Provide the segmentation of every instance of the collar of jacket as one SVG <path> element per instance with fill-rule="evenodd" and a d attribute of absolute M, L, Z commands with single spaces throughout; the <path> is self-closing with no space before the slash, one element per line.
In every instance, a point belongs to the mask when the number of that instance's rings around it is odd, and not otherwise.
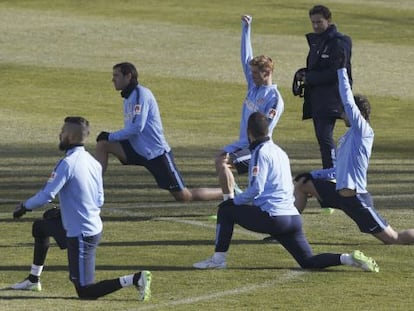
<path fill-rule="evenodd" d="M 322 33 L 317 33 L 311 32 L 313 33 L 309 33 L 305 36 L 308 38 L 308 41 L 312 42 L 316 40 L 321 40 L 333 38 L 337 33 L 337 28 L 335 24 L 332 24 L 328 26 L 328 28 Z"/>
<path fill-rule="evenodd" d="M 65 149 L 65 153 L 67 153 L 71 151 L 71 149 L 73 149 L 77 147 L 84 147 L 84 144 L 71 144 Z"/>
<path fill-rule="evenodd" d="M 134 81 L 135 82 L 131 82 L 126 88 L 121 91 L 121 93 L 120 93 L 123 98 L 128 98 L 133 91 L 136 87 L 138 84 L 138 82 Z"/>
<path fill-rule="evenodd" d="M 266 137 L 259 139 L 256 140 L 249 145 L 249 150 L 252 151 L 259 145 L 262 143 L 263 143 L 270 140 L 270 137 L 266 136 Z"/>

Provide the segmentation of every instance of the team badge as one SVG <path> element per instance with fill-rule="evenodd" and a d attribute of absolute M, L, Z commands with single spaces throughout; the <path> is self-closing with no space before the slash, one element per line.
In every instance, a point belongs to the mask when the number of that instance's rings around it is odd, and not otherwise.
<path fill-rule="evenodd" d="M 54 171 L 53 171 L 50 176 L 48 180 L 49 183 L 53 182 L 55 179 L 57 175 L 58 174 Z"/>
<path fill-rule="evenodd" d="M 258 176 L 259 172 L 259 166 L 254 166 L 252 169 L 252 176 Z"/>
<path fill-rule="evenodd" d="M 268 114 L 268 118 L 270 119 L 274 119 L 275 115 L 276 117 L 277 110 L 273 108 L 269 110 Z"/>
<path fill-rule="evenodd" d="M 141 103 L 140 105 L 139 103 L 135 105 L 134 108 L 134 115 L 138 115 L 141 114 Z"/>

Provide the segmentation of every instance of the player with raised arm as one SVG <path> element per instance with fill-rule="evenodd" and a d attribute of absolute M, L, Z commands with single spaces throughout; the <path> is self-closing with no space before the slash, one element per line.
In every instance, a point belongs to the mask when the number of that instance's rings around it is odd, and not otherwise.
<path fill-rule="evenodd" d="M 277 85 L 272 83 L 274 67 L 274 63 L 270 57 L 263 55 L 254 57 L 251 42 L 251 29 L 252 17 L 244 14 L 241 18 L 242 27 L 241 44 L 241 62 L 247 83 L 247 93 L 242 106 L 239 134 L 238 140 L 224 147 L 216 156 L 215 164 L 219 182 L 223 193 L 223 200 L 234 198 L 235 179 L 230 167 L 235 167 L 240 175 L 247 172 L 250 159 L 249 143 L 247 135 L 247 122 L 250 115 L 254 112 L 259 111 L 266 115 L 269 121 L 269 135 L 272 136 L 272 133 L 284 110 L 284 102 L 278 90 Z"/>
<path fill-rule="evenodd" d="M 366 97 L 359 95 L 353 95 L 347 72 L 345 61 L 342 67 L 337 70 L 339 85 L 339 91 L 344 109 L 343 119 L 349 130 L 338 140 L 337 157 L 337 164 L 334 168 L 315 170 L 311 172 L 299 174 L 295 179 L 295 205 L 301 213 L 305 209 L 308 197 L 316 197 L 322 207 L 330 207 L 340 209 L 357 224 L 361 232 L 371 234 L 385 244 L 414 244 L 414 229 L 409 229 L 398 232 L 394 230 L 375 208 L 370 194 L 367 189 L 367 172 L 374 139 L 374 132 L 369 122 L 369 117 L 371 110 L 370 104 Z"/>

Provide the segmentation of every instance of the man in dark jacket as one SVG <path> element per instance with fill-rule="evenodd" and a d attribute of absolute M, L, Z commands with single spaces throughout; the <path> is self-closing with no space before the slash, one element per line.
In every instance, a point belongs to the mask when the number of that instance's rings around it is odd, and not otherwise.
<path fill-rule="evenodd" d="M 314 32 L 306 35 L 307 40 L 310 48 L 307 58 L 307 68 L 296 73 L 296 79 L 304 83 L 304 92 L 303 119 L 313 119 L 315 133 L 320 147 L 323 168 L 329 168 L 335 166 L 335 157 L 336 147 L 333 133 L 336 119 L 341 118 L 342 110 L 341 102 L 338 89 L 338 81 L 336 71 L 340 63 L 339 55 L 346 55 L 348 61 L 346 65 L 351 84 L 352 84 L 351 65 L 350 61 L 351 55 L 352 43 L 350 37 L 338 32 L 336 26 L 331 23 L 331 12 L 326 6 L 318 5 L 309 10 L 309 15 Z"/>

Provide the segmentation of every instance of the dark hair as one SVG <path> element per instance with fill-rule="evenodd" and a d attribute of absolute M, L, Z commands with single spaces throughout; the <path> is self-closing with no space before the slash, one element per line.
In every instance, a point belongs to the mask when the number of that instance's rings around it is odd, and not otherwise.
<path fill-rule="evenodd" d="M 65 124 L 66 123 L 68 123 L 73 124 L 78 126 L 80 139 L 82 140 L 86 138 L 89 134 L 89 121 L 82 117 L 78 116 L 69 116 L 64 119 Z"/>
<path fill-rule="evenodd" d="M 326 20 L 330 20 L 332 16 L 331 12 L 328 7 L 321 5 L 316 5 L 310 9 L 309 12 L 309 16 L 316 15 L 314 14 L 319 14 L 323 16 Z"/>
<path fill-rule="evenodd" d="M 121 72 L 124 76 L 128 74 L 131 74 L 131 82 L 138 82 L 138 72 L 136 68 L 132 63 L 127 62 L 123 62 L 121 63 L 115 64 L 113 67 L 113 69 L 119 68 Z"/>
<path fill-rule="evenodd" d="M 355 95 L 354 96 L 354 100 L 361 113 L 361 114 L 369 123 L 369 118 L 371 111 L 371 106 L 366 96 L 358 94 L 357 94 Z"/>
<path fill-rule="evenodd" d="M 248 125 L 247 129 L 250 134 L 256 139 L 268 136 L 269 131 L 268 126 L 269 128 L 269 123 L 268 119 L 263 113 L 259 112 L 255 112 L 250 115 L 250 116 L 248 120 Z"/>

